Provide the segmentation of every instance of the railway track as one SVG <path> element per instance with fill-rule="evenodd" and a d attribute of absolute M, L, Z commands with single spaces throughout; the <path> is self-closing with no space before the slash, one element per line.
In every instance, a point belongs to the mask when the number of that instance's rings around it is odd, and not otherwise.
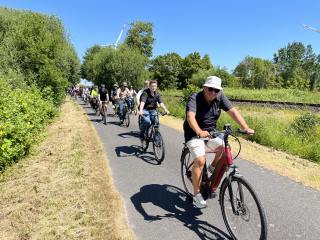
<path fill-rule="evenodd" d="M 235 99 L 229 98 L 232 103 L 237 104 L 250 104 L 254 105 L 267 107 L 282 108 L 301 109 L 308 109 L 316 112 L 320 112 L 320 104 L 312 103 L 304 103 L 284 102 L 271 101 L 255 100 L 251 100 Z"/>

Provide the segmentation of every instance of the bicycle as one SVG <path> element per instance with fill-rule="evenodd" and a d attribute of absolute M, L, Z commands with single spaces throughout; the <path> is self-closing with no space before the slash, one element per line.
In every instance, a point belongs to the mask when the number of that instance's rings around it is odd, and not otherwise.
<path fill-rule="evenodd" d="M 144 137 L 141 141 L 141 145 L 142 149 L 144 152 L 148 149 L 150 141 L 151 142 L 153 143 L 153 152 L 155 157 L 159 164 L 161 164 L 164 159 L 165 155 L 165 145 L 161 134 L 159 130 L 159 123 L 156 124 L 154 121 L 151 121 L 151 125 L 150 126 L 146 132 Z M 139 115 L 139 129 L 141 125 L 141 118 Z M 161 117 L 162 116 L 166 115 L 166 113 L 160 113 Z"/>
<path fill-rule="evenodd" d="M 124 115 L 123 120 L 120 116 L 119 111 L 118 113 L 119 109 L 119 104 L 117 104 L 117 111 L 116 113 L 118 114 L 120 121 L 121 125 L 123 122 L 125 126 L 128 127 L 129 127 L 130 123 L 129 109 L 127 104 L 126 101 L 123 101 L 123 117 Z"/>
<path fill-rule="evenodd" d="M 233 131 L 230 124 L 225 124 L 223 131 L 217 131 L 212 134 L 214 136 L 223 136 L 224 144 L 224 152 L 226 155 L 226 160 L 220 169 L 216 168 L 211 176 L 208 176 L 207 167 L 205 163 L 202 173 L 202 178 L 200 190 L 205 200 L 211 197 L 215 197 L 215 192 L 219 185 L 225 173 L 225 176 L 220 187 L 219 196 L 219 201 L 223 219 L 228 231 L 233 239 L 258 239 L 262 240 L 267 239 L 267 222 L 264 209 L 256 193 L 248 182 L 239 172 L 237 166 L 233 164 L 233 160 L 240 154 L 241 146 L 239 139 L 233 135 Z M 192 183 L 192 173 L 193 159 L 190 159 L 190 153 L 188 148 L 185 143 L 181 157 L 181 174 L 184 187 L 188 197 L 192 199 L 192 192 L 193 188 Z M 240 145 L 239 151 L 233 159 L 231 149 L 228 138 L 230 135 L 236 139 Z M 237 133 L 246 134 L 246 132 L 242 130 L 238 130 Z M 209 140 L 209 138 L 204 138 L 205 142 Z M 250 237 L 246 236 L 251 233 Z"/>
<path fill-rule="evenodd" d="M 102 104 L 100 114 L 101 112 L 102 119 L 104 124 L 106 124 L 107 107 L 106 103 L 107 103 L 106 101 L 102 101 L 101 104 Z"/>

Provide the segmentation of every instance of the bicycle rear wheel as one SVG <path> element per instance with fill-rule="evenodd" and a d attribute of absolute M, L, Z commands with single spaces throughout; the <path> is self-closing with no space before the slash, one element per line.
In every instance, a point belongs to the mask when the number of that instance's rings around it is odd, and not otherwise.
<path fill-rule="evenodd" d="M 160 163 L 164 160 L 165 154 L 165 147 L 162 136 L 158 130 L 155 130 L 154 134 L 153 135 L 153 151 L 156 158 L 159 163 Z"/>
<path fill-rule="evenodd" d="M 221 186 L 220 195 L 220 204 L 223 217 L 226 226 L 233 239 L 258 239 L 262 240 L 267 239 L 267 223 L 265 215 L 264 210 L 255 192 L 251 186 L 243 177 L 237 176 L 232 176 L 229 184 L 227 177 L 224 181 Z"/>
<path fill-rule="evenodd" d="M 185 147 L 182 152 L 181 159 L 181 174 L 182 180 L 184 187 L 186 193 L 188 197 L 192 198 L 193 194 L 192 176 L 193 160 L 191 157 L 191 155 L 189 149 L 186 147 Z"/>

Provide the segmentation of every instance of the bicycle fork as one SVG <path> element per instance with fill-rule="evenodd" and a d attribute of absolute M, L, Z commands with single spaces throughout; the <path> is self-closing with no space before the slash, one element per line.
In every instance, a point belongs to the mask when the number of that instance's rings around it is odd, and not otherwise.
<path fill-rule="evenodd" d="M 234 190 L 232 184 L 232 178 L 234 175 L 238 175 L 238 177 L 242 177 L 237 171 L 237 167 L 233 165 L 230 167 L 234 169 L 233 170 L 231 173 L 229 173 L 226 179 L 228 186 L 227 185 L 229 196 L 229 197 L 233 213 L 236 215 L 240 215 L 240 213 L 244 205 L 244 197 L 242 185 L 237 180 L 237 192 L 234 192 Z M 238 196 L 237 193 L 239 193 L 239 197 L 236 197 Z M 233 196 L 235 195 L 236 193 L 236 196 Z"/>

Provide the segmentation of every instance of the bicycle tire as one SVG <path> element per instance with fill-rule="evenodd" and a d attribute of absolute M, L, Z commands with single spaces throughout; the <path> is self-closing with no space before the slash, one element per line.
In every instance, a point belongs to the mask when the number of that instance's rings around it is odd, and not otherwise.
<path fill-rule="evenodd" d="M 125 111 L 125 113 L 124 122 L 126 127 L 129 127 L 130 123 L 130 115 L 128 111 Z"/>
<path fill-rule="evenodd" d="M 220 193 L 220 205 L 223 219 L 228 231 L 233 239 L 258 239 L 263 240 L 267 239 L 267 222 L 264 210 L 262 205 L 256 193 L 250 184 L 241 176 L 231 176 L 231 182 L 226 177 L 221 186 Z M 256 230 L 249 229 L 250 219 L 252 222 L 257 219 L 257 222 L 252 224 Z M 258 218 L 255 218 L 254 212 L 251 212 L 252 207 L 256 207 Z M 248 196 L 244 196 L 246 189 Z M 238 187 L 236 191 L 234 191 L 236 187 Z M 230 197 L 231 194 L 234 197 Z M 233 211 L 233 205 L 235 209 Z"/>
<path fill-rule="evenodd" d="M 146 136 L 142 141 L 141 139 L 141 147 L 144 152 L 146 152 L 147 148 L 148 150 L 149 144 L 149 140 Z"/>
<path fill-rule="evenodd" d="M 184 187 L 186 195 L 191 199 L 193 195 L 192 175 L 192 171 L 193 161 L 191 158 L 190 152 L 188 148 L 186 147 L 185 147 L 182 152 L 180 161 L 181 163 L 181 174 L 182 180 Z"/>
<path fill-rule="evenodd" d="M 153 135 L 153 152 L 155 157 L 158 162 L 158 163 L 162 163 L 165 157 L 165 146 L 161 133 L 157 130 L 156 129 Z M 157 151 L 157 150 L 159 147 L 159 155 Z"/>
<path fill-rule="evenodd" d="M 105 105 L 101 107 L 103 107 L 103 122 L 106 126 L 106 117 L 107 111 L 106 110 L 106 106 Z"/>

